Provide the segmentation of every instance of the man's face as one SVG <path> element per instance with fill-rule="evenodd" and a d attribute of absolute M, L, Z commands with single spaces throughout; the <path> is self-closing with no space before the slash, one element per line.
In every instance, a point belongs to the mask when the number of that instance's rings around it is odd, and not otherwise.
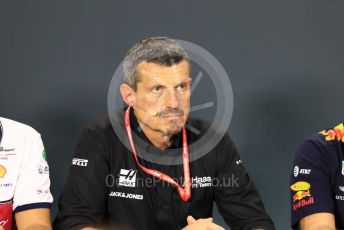
<path fill-rule="evenodd" d="M 145 62 L 141 62 L 137 67 L 137 73 L 139 80 L 137 83 L 137 89 L 135 93 L 136 99 L 134 108 L 137 119 L 143 124 L 156 131 L 162 132 L 163 135 L 169 136 L 180 132 L 188 117 L 190 106 L 190 92 L 191 80 L 189 70 L 189 63 L 184 60 L 177 64 L 170 66 L 165 66 L 153 63 Z"/>

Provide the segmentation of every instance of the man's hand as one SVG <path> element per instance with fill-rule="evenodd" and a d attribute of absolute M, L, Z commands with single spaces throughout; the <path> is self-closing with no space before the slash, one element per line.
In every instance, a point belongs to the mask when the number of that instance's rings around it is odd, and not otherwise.
<path fill-rule="evenodd" d="M 183 228 L 182 230 L 226 230 L 220 226 L 213 223 L 213 218 L 200 219 L 196 220 L 191 216 L 189 216 L 188 215 L 187 220 L 188 225 Z"/>

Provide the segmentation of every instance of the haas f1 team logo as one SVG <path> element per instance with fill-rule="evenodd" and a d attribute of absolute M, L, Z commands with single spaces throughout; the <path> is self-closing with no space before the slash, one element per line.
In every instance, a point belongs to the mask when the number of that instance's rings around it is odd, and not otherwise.
<path fill-rule="evenodd" d="M 122 169 L 120 170 L 119 179 L 119 183 L 117 183 L 121 186 L 130 187 L 135 187 L 136 182 L 136 178 L 137 170 L 129 169 L 130 170 Z"/>

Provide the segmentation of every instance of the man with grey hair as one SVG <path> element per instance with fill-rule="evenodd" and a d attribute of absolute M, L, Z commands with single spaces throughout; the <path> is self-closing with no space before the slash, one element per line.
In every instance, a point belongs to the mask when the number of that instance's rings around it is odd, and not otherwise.
<path fill-rule="evenodd" d="M 265 211 L 259 195 L 252 181 L 243 166 L 233 143 L 227 134 L 223 136 L 218 144 L 203 157 L 189 162 L 197 152 L 188 146 L 196 141 L 208 131 L 209 125 L 205 121 L 189 117 L 191 88 L 190 61 L 186 52 L 175 40 L 165 37 L 152 37 L 139 42 L 130 49 L 123 63 L 124 78 L 120 88 L 121 96 L 128 107 L 115 111 L 111 115 L 96 121 L 83 130 L 75 152 L 67 182 L 59 201 L 59 212 L 54 223 L 55 230 L 76 229 L 90 230 L 95 229 L 131 229 L 150 230 L 154 229 L 179 230 L 219 230 L 224 228 L 213 222 L 212 215 L 214 200 L 226 222 L 232 229 L 274 229 L 273 223 Z M 163 156 L 182 159 L 182 164 L 160 164 L 155 160 Z M 189 131 L 185 127 L 196 127 L 199 131 L 198 135 Z M 114 132 L 113 123 L 121 130 Z M 116 183 L 109 183 L 109 178 L 114 178 Z M 223 183 L 232 178 L 232 183 Z"/>

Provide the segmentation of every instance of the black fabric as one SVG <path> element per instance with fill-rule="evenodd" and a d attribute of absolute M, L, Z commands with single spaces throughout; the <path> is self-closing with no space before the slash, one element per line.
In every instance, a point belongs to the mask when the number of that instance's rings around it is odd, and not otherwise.
<path fill-rule="evenodd" d="M 79 229 L 86 226 L 93 227 L 104 227 L 110 229 L 129 229 L 152 230 L 158 229 L 171 230 L 182 229 L 186 224 L 186 216 L 191 215 L 195 218 L 206 218 L 212 216 L 213 202 L 217 203 L 219 209 L 227 224 L 233 229 L 274 229 L 271 219 L 266 213 L 258 193 L 252 181 L 242 165 L 237 152 L 229 136 L 225 135 L 217 146 L 209 153 L 197 160 L 190 162 L 190 169 L 193 185 L 191 199 L 187 202 L 182 201 L 176 189 L 165 182 L 156 180 L 138 167 L 132 153 L 119 139 L 119 135 L 126 135 L 123 128 L 123 134 L 116 134 L 111 125 L 109 118 L 102 118 L 83 130 L 73 158 L 89 160 L 87 166 L 71 165 L 69 175 L 64 190 L 59 200 L 59 212 L 54 222 L 54 230 Z M 174 178 L 183 178 L 183 170 L 182 165 L 160 165 L 140 158 L 140 162 L 147 167 L 163 172 Z M 166 152 L 153 147 L 143 132 L 137 132 L 138 123 L 131 112 L 131 126 L 135 133 L 147 141 L 141 145 L 135 143 L 138 152 L 147 147 L 156 154 L 162 154 Z M 208 127 L 205 122 L 189 118 L 188 123 L 200 130 L 200 135 L 187 131 L 189 145 L 197 140 Z M 181 154 L 180 148 L 182 141 L 180 133 L 174 137 L 170 155 Z M 134 187 L 119 185 L 119 178 L 129 180 L 136 176 Z M 238 186 L 230 186 L 222 181 L 231 178 Z M 118 123 L 123 120 L 123 111 L 113 119 Z M 221 184 L 208 183 L 209 179 L 221 182 Z M 115 179 L 117 183 L 110 183 L 109 178 Z M 190 151 L 190 156 L 196 153 Z M 124 170 L 130 170 L 123 175 Z M 182 185 L 182 180 L 178 181 Z"/>

